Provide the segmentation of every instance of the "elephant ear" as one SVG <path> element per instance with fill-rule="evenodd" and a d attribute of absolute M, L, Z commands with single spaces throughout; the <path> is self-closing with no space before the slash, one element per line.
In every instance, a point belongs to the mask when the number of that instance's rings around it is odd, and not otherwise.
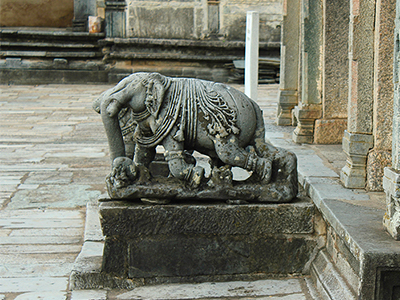
<path fill-rule="evenodd" d="M 153 116 L 157 117 L 160 108 L 164 97 L 165 89 L 162 83 L 162 76 L 157 73 L 153 73 L 149 75 L 149 77 L 148 82 L 146 86 L 147 86 L 146 96 L 145 100 L 145 104 L 147 109 Z"/>

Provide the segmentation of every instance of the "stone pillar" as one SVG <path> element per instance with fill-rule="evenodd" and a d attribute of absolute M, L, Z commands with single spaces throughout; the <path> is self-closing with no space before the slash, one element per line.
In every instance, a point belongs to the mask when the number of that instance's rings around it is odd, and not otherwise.
<path fill-rule="evenodd" d="M 394 39 L 394 67 L 393 78 L 394 86 L 393 109 L 393 121 L 392 144 L 392 167 L 384 169 L 383 185 L 385 192 L 387 209 L 383 221 L 384 226 L 394 239 L 400 240 L 400 92 L 399 77 L 400 67 L 399 65 L 400 61 L 399 57 L 400 53 L 400 0 L 396 0 L 396 13 Z"/>
<path fill-rule="evenodd" d="M 88 31 L 88 16 L 95 16 L 97 15 L 97 11 L 96 0 L 74 0 L 74 12 L 73 27 L 73 31 L 81 32 Z"/>
<path fill-rule="evenodd" d="M 374 57 L 374 34 L 375 12 L 375 0 L 350 0 L 349 54 L 349 86 L 348 109 L 348 123 L 347 130 L 343 139 L 343 150 L 347 156 L 346 166 L 342 170 L 340 176 L 341 180 L 345 187 L 352 188 L 365 188 L 365 184 L 366 172 L 365 168 L 368 151 L 373 147 L 373 141 L 372 130 L 373 124 L 372 120 L 373 116 L 373 97 Z"/>
<path fill-rule="evenodd" d="M 299 58 L 300 10 L 300 1 L 296 0 L 284 0 L 283 5 L 283 19 L 281 27 L 281 51 L 280 84 L 280 88 L 278 98 L 278 106 L 277 125 L 285 126 L 292 125 L 292 110 L 298 103 L 298 80 Z"/>
<path fill-rule="evenodd" d="M 293 140 L 297 143 L 313 143 L 314 121 L 322 116 L 321 104 L 322 84 L 322 74 L 323 54 L 321 49 L 323 40 L 323 8 L 323 0 L 301 0 L 301 15 L 300 20 L 301 24 L 300 41 L 300 87 L 301 93 L 298 106 L 295 107 L 293 115 L 296 120 L 297 126 L 293 133 Z"/>
<path fill-rule="evenodd" d="M 106 5 L 105 12 L 105 27 L 106 37 L 117 37 L 124 38 L 126 35 L 126 9 L 127 5 L 125 1 L 106 1 L 105 4 Z"/>
<path fill-rule="evenodd" d="M 323 28 L 324 36 L 322 49 L 323 53 L 323 73 L 322 78 L 323 82 L 322 95 L 322 107 L 323 115 L 321 119 L 316 120 L 314 131 L 314 142 L 318 144 L 340 144 L 343 136 L 344 131 L 347 127 L 348 80 L 348 40 L 349 26 L 350 0 L 323 0 L 323 10 L 324 26 Z"/>
<path fill-rule="evenodd" d="M 374 73 L 374 88 L 373 125 L 374 147 L 368 154 L 367 161 L 367 189 L 371 191 L 383 191 L 382 180 L 384 173 L 384 168 L 391 165 L 392 130 L 393 86 L 393 69 L 394 29 L 395 11 L 396 0 L 376 0 L 375 35 L 375 49 L 374 58 L 375 62 Z"/>

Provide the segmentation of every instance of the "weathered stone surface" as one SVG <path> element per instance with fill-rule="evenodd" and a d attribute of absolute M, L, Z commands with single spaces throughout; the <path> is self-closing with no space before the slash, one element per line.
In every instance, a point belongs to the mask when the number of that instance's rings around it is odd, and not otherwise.
<path fill-rule="evenodd" d="M 372 191 L 383 191 L 383 186 L 382 182 L 384 175 L 384 168 L 391 166 L 392 162 L 392 155 L 390 151 L 384 150 L 375 150 L 375 148 L 369 152 L 367 158 L 366 174 L 367 174 L 366 182 L 366 186 L 367 190 Z"/>
<path fill-rule="evenodd" d="M 139 287 L 132 291 L 126 292 L 118 296 L 119 300 L 138 299 L 147 299 L 151 300 L 160 299 L 180 300 L 185 299 L 204 299 L 208 298 L 217 299 L 229 299 L 239 297 L 247 297 L 244 299 L 249 299 L 255 297 L 258 299 L 274 299 L 275 297 L 287 300 L 303 300 L 307 299 L 302 294 L 302 288 L 298 279 L 290 279 L 287 281 L 268 279 L 270 280 L 246 281 L 237 281 L 218 283 L 210 282 L 195 284 L 180 284 L 179 286 L 174 284 L 165 284 L 161 286 L 155 286 Z"/>
<path fill-rule="evenodd" d="M 372 134 L 373 102 L 373 87 L 374 65 L 374 35 L 375 13 L 375 0 L 352 0 L 350 15 L 349 55 L 350 67 L 349 75 L 350 79 L 350 91 L 348 123 L 348 131 L 356 133 Z"/>
<path fill-rule="evenodd" d="M 157 234 L 161 235 L 190 233 L 194 234 L 227 235 L 272 234 L 285 233 L 289 234 L 302 233 L 312 233 L 313 229 L 312 217 L 313 213 L 313 206 L 305 199 L 290 204 L 250 205 L 202 204 L 182 204 L 153 206 L 127 201 L 110 201 L 102 202 L 100 206 L 101 221 L 104 235 L 109 236 L 137 237 Z"/>
<path fill-rule="evenodd" d="M 281 4 L 274 1 L 265 1 L 261 7 L 257 1 L 222 2 L 218 1 L 212 2 L 188 0 L 184 1 L 175 0 L 173 1 L 155 1 L 151 2 L 143 1 L 132 1 L 128 2 L 129 18 L 128 36 L 135 37 L 149 37 L 176 38 L 180 39 L 189 38 L 214 38 L 223 37 L 228 40 L 244 40 L 245 36 L 245 27 L 246 11 L 251 8 L 259 10 L 260 16 L 260 36 L 263 41 L 270 41 L 279 42 L 280 32 L 279 23 L 281 19 Z"/>
<path fill-rule="evenodd" d="M 324 44 L 323 48 L 324 54 L 324 62 L 323 71 L 324 75 L 323 102 L 323 119 L 339 119 L 337 122 L 343 122 L 340 119 L 347 118 L 348 90 L 348 85 L 349 67 L 348 63 L 349 23 L 350 5 L 349 0 L 324 0 L 325 9 L 324 18 L 325 23 L 324 34 Z M 343 135 L 343 132 L 336 138 L 341 139 Z M 314 140 L 317 140 L 316 135 Z"/>
<path fill-rule="evenodd" d="M 341 144 L 344 133 L 347 127 L 347 119 L 336 119 L 330 120 L 320 119 L 315 121 L 314 136 L 314 142 L 317 144 Z"/>
<path fill-rule="evenodd" d="M 305 238 L 303 233 L 313 233 L 313 209 L 306 201 L 287 205 L 194 205 L 161 205 L 157 206 L 138 204 L 125 201 L 108 201 L 101 203 L 100 212 L 103 232 L 106 236 L 103 263 L 103 271 L 124 278 L 157 278 L 162 281 L 186 281 L 193 277 L 210 276 L 232 276 L 236 274 L 272 273 L 283 274 L 301 273 L 316 243 L 312 236 Z"/>

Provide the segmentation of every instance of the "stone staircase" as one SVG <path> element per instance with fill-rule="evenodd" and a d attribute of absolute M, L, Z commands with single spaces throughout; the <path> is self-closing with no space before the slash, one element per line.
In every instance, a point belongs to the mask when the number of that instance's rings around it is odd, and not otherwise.
<path fill-rule="evenodd" d="M 107 78 L 102 60 L 102 53 L 101 48 L 98 44 L 98 40 L 104 38 L 104 33 L 90 34 L 86 32 L 73 32 L 66 29 L 52 28 L 15 28 L 5 27 L 0 29 L 0 83 L 16 84 L 21 83 L 28 84 L 66 82 L 70 83 L 87 82 L 106 82 Z"/>

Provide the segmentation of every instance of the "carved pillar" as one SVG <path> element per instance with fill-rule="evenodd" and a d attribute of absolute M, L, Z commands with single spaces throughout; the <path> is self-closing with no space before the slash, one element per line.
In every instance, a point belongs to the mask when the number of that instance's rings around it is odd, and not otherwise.
<path fill-rule="evenodd" d="M 74 12 L 73 27 L 73 31 L 82 32 L 87 31 L 88 29 L 88 16 L 95 16 L 97 15 L 97 11 L 96 0 L 74 0 Z"/>
<path fill-rule="evenodd" d="M 393 109 L 393 121 L 392 144 L 392 167 L 384 169 L 383 185 L 386 195 L 387 210 L 383 220 L 383 224 L 386 229 L 392 236 L 395 240 L 400 240 L 400 90 L 399 79 L 400 65 L 399 67 L 400 59 L 400 0 L 397 0 L 396 7 L 395 32 L 394 33 L 395 37 L 394 56 L 394 67 L 393 78 L 394 86 Z"/>
<path fill-rule="evenodd" d="M 125 1 L 106 1 L 105 4 L 106 5 L 105 10 L 105 25 L 106 37 L 118 37 L 122 38 L 126 36 L 126 9 L 127 5 Z"/>
<path fill-rule="evenodd" d="M 281 30 L 281 55 L 280 88 L 278 98 L 278 106 L 277 125 L 285 126 L 288 125 L 292 125 L 292 110 L 298 103 L 298 80 L 299 58 L 300 8 L 300 1 L 296 0 L 284 0 L 283 7 L 283 20 Z"/>
<path fill-rule="evenodd" d="M 393 86 L 393 68 L 394 30 L 395 11 L 396 0 L 376 0 L 375 35 L 375 49 L 374 58 L 375 62 L 374 75 L 374 95 L 373 99 L 374 103 L 373 110 L 374 110 L 373 121 L 374 148 L 368 153 L 367 162 L 367 189 L 371 191 L 383 191 L 382 180 L 384 173 L 384 168 L 391 165 L 392 130 Z"/>
<path fill-rule="evenodd" d="M 323 85 L 322 92 L 322 107 L 323 115 L 321 119 L 316 120 L 314 131 L 314 142 L 318 144 L 340 144 L 343 136 L 344 131 L 347 127 L 348 78 L 348 42 L 349 24 L 350 0 L 323 0 L 323 19 L 324 17 L 323 28 L 324 36 L 322 48 L 323 53 L 322 76 Z"/>
<path fill-rule="evenodd" d="M 374 66 L 374 33 L 375 11 L 375 0 L 350 0 L 350 7 L 349 46 L 349 86 L 348 109 L 348 122 L 347 131 L 343 140 L 343 149 L 347 156 L 346 166 L 342 170 L 340 176 L 341 180 L 345 187 L 352 188 L 365 188 L 365 183 L 366 173 L 365 168 L 367 156 L 369 149 L 373 147 L 372 125 L 373 111 L 373 88 Z"/>
<path fill-rule="evenodd" d="M 322 84 L 322 67 L 323 53 L 321 49 L 323 38 L 322 28 L 323 24 L 322 20 L 323 16 L 323 0 L 302 0 L 301 5 L 301 15 L 300 20 L 301 24 L 300 39 L 300 82 L 299 82 L 301 93 L 299 105 L 295 107 L 293 115 L 296 120 L 297 126 L 293 133 L 293 140 L 297 143 L 313 143 L 314 121 L 322 116 L 321 104 Z"/>

